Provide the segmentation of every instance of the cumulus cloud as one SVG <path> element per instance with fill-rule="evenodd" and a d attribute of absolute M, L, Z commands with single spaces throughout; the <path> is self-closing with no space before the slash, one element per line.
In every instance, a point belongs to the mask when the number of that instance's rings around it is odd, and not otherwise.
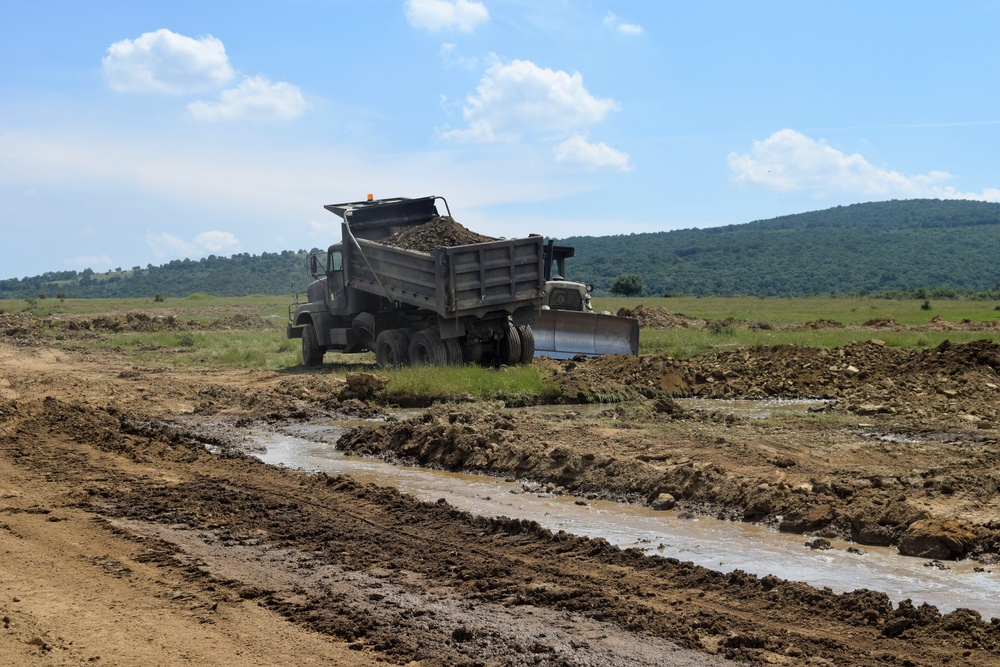
<path fill-rule="evenodd" d="M 608 12 L 604 19 L 604 25 L 612 29 L 627 35 L 635 35 L 642 34 L 644 31 L 642 27 L 636 24 L 621 22 L 613 12 Z"/>
<path fill-rule="evenodd" d="M 110 45 L 102 62 L 103 72 L 109 87 L 120 92 L 148 92 L 174 94 L 188 94 L 224 85 L 232 79 L 233 71 L 221 41 L 209 35 L 196 39 L 175 33 L 167 29 L 162 29 L 146 33 L 134 40 L 125 39 Z"/>
<path fill-rule="evenodd" d="M 471 32 L 476 26 L 489 20 L 489 12 L 483 3 L 469 0 L 406 0 L 406 17 L 411 26 L 435 32 L 446 29 L 453 29 L 465 32 Z"/>
<path fill-rule="evenodd" d="M 819 197 L 842 193 L 869 196 L 911 198 L 955 198 L 1000 201 L 1000 190 L 993 188 L 984 189 L 982 193 L 962 193 L 943 183 L 954 177 L 946 171 L 933 171 L 923 174 L 909 175 L 873 165 L 859 153 L 847 154 L 832 147 L 822 140 L 815 140 L 795 130 L 783 129 L 763 140 L 754 142 L 749 153 L 730 152 L 728 159 L 732 179 L 738 183 L 762 186 L 780 192 L 805 191 Z"/>
<path fill-rule="evenodd" d="M 591 143 L 582 135 L 576 134 L 555 147 L 556 162 L 572 165 L 589 170 L 608 168 L 620 171 L 630 171 L 634 168 L 628 154 L 610 147 L 604 143 Z"/>
<path fill-rule="evenodd" d="M 225 231 L 212 230 L 198 233 L 191 241 L 186 241 L 178 237 L 165 232 L 157 233 L 147 232 L 147 243 L 156 254 L 161 257 L 194 257 L 198 258 L 212 254 L 232 254 L 240 251 L 240 242 L 234 234 Z"/>
<path fill-rule="evenodd" d="M 265 77 L 246 77 L 238 87 L 221 92 L 219 102 L 194 101 L 188 104 L 188 111 L 194 119 L 204 121 L 226 121 L 242 119 L 264 121 L 278 121 L 291 120 L 301 116 L 305 109 L 305 101 L 298 87 L 285 82 L 272 83 Z"/>
<path fill-rule="evenodd" d="M 620 109 L 618 103 L 611 99 L 600 99 L 591 95 L 584 86 L 581 74 L 542 68 L 527 60 L 515 60 L 508 63 L 497 62 L 491 66 L 478 84 L 475 95 L 468 96 L 463 115 L 468 124 L 467 128 L 442 133 L 446 138 L 470 141 L 487 142 L 499 140 L 518 140 L 527 133 L 548 133 L 563 134 L 583 129 L 599 122 L 611 111 Z"/>

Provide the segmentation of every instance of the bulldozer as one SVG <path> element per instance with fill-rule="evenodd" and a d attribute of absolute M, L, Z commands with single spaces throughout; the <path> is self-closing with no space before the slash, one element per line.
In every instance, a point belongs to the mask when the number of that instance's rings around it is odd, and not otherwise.
<path fill-rule="evenodd" d="M 550 238 L 544 248 L 544 268 L 545 290 L 544 302 L 531 326 L 534 335 L 535 355 L 559 359 L 567 359 L 578 355 L 593 356 L 612 354 L 638 355 L 639 343 L 639 324 L 637 319 L 616 316 L 608 312 L 594 312 L 591 302 L 592 285 L 566 280 L 565 260 L 575 256 L 575 248 L 568 246 L 557 246 Z"/>

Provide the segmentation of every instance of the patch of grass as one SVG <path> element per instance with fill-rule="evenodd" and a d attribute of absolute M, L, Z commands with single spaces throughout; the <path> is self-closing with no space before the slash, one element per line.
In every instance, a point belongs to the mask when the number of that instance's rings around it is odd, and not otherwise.
<path fill-rule="evenodd" d="M 285 339 L 283 332 L 267 331 L 206 331 L 184 332 L 169 331 L 146 333 L 123 333 L 91 340 L 73 341 L 73 347 L 87 347 L 116 351 L 127 355 L 136 364 L 200 367 L 215 365 L 245 368 L 278 369 L 294 367 L 301 364 L 301 352 L 296 341 Z"/>
<path fill-rule="evenodd" d="M 765 331 L 736 327 L 732 331 L 716 333 L 707 330 L 683 329 L 643 329 L 640 333 L 640 354 L 664 354 L 680 359 L 692 358 L 711 350 L 762 345 L 780 345 L 784 344 L 808 347 L 827 348 L 839 347 L 853 342 L 878 339 L 893 347 L 916 349 L 934 347 L 946 340 L 957 343 L 985 339 L 1000 341 L 1000 335 L 995 332 L 927 331 L 901 332 L 872 330 L 862 331 L 843 329 L 828 329 L 793 331 Z"/>
<path fill-rule="evenodd" d="M 722 320 L 729 317 L 750 322 L 766 321 L 772 324 L 804 323 L 821 319 L 833 320 L 849 325 L 859 325 L 872 318 L 890 318 L 907 325 L 927 324 L 935 315 L 956 323 L 968 319 L 974 322 L 994 321 L 998 320 L 996 302 L 970 299 L 935 300 L 932 313 L 923 309 L 924 299 L 906 300 L 840 297 L 769 298 L 741 297 L 608 298 L 601 297 L 593 300 L 594 310 L 607 310 L 613 313 L 623 307 L 634 308 L 640 304 L 647 308 L 662 308 L 671 313 L 679 313 L 693 317 Z"/>
<path fill-rule="evenodd" d="M 460 367 L 442 367 L 420 366 L 378 372 L 389 376 L 389 383 L 381 395 L 390 400 L 420 396 L 432 399 L 467 395 L 484 400 L 501 400 L 512 405 L 524 405 L 537 403 L 540 397 L 549 399 L 558 395 L 559 389 L 551 380 L 547 372 L 533 366 L 519 366 L 500 369 L 489 369 L 471 365 Z"/>

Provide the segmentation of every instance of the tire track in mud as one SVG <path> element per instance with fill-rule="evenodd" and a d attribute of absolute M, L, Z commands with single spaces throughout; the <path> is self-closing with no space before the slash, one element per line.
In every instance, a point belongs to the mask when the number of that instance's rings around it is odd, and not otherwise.
<path fill-rule="evenodd" d="M 149 419 L 133 406 L 126 410 L 67 400 L 23 398 L 3 404 L 1 457 L 61 493 L 65 503 L 121 523 L 129 532 L 142 531 L 171 538 L 155 558 L 184 573 L 187 595 L 204 589 L 207 576 L 220 596 L 251 600 L 283 614 L 290 621 L 357 644 L 356 648 L 396 663 L 419 658 L 430 664 L 600 664 L 604 649 L 643 656 L 636 643 L 670 641 L 719 657 L 759 664 L 820 662 L 856 665 L 996 664 L 1000 659 L 1000 623 L 988 624 L 964 609 L 943 616 L 932 607 L 903 604 L 895 610 L 885 597 L 864 590 L 842 595 L 770 577 L 759 578 L 737 571 L 727 575 L 685 563 L 612 547 L 605 542 L 546 531 L 529 522 L 472 517 L 444 504 L 420 503 L 393 490 L 358 484 L 350 479 L 277 469 L 227 451 L 226 438 L 205 436 Z M 594 627 L 609 636 L 606 644 L 594 643 Z M 223 449 L 218 457 L 205 451 L 207 441 Z M 557 628 L 540 637 L 538 620 Z M 437 617 L 418 613 L 428 600 Z M 495 625 L 488 624 L 490 609 L 502 614 Z"/>

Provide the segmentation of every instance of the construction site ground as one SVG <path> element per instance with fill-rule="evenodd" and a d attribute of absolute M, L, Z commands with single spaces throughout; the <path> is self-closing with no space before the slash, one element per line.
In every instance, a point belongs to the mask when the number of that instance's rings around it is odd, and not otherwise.
<path fill-rule="evenodd" d="M 266 465 L 248 454 L 243 430 L 342 415 L 371 418 L 386 414 L 378 390 L 383 381 L 371 362 L 318 369 L 248 370 L 209 363 L 194 367 L 159 363 L 139 362 L 127 352 L 83 343 L 152 328 L 193 326 L 134 313 L 49 321 L 24 314 L 0 314 L 0 663 L 12 665 L 370 665 L 712 665 L 1000 665 L 1000 622 L 963 609 L 946 613 L 863 590 L 843 593 L 738 571 L 726 573 L 545 529 L 527 521 L 474 517 L 444 503 L 420 502 L 391 488 Z M 552 492 L 670 507 L 683 513 L 757 522 L 813 540 L 844 538 L 858 545 L 888 545 L 929 563 L 971 558 L 990 571 L 1000 556 L 1000 414 L 1000 346 L 990 339 L 911 352 L 882 344 L 875 322 L 870 340 L 828 350 L 784 346 L 725 350 L 687 361 L 658 356 L 539 361 L 567 402 L 605 400 L 601 410 L 568 409 L 556 417 L 462 397 L 436 403 L 414 419 L 373 421 L 348 432 L 341 441 L 345 451 L 447 469 L 484 472 L 543 485 Z M 818 412 L 758 419 L 684 409 L 675 399 L 683 398 L 810 397 L 829 401 Z M 274 327 L 258 317 L 228 313 L 209 327 Z"/>

